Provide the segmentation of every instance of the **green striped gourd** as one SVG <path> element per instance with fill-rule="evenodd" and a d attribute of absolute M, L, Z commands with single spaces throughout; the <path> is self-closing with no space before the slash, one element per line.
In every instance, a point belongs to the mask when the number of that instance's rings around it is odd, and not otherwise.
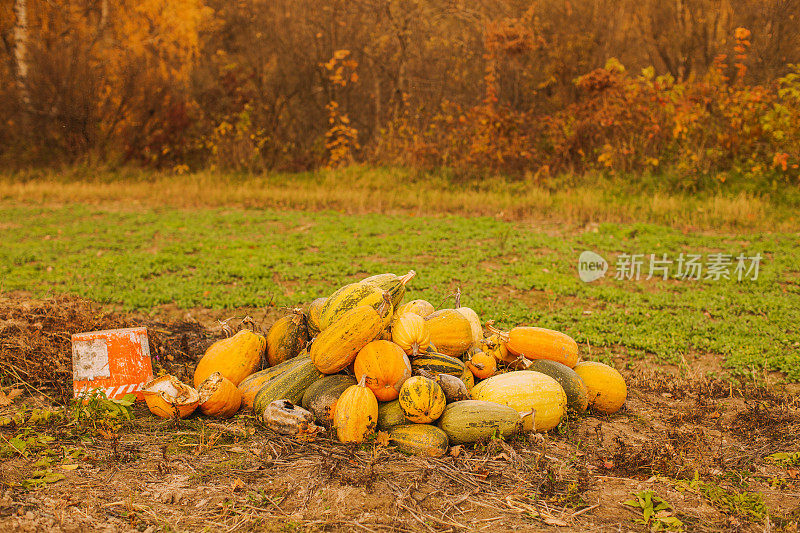
<path fill-rule="evenodd" d="M 435 426 L 427 424 L 407 424 L 392 427 L 388 432 L 390 445 L 394 446 L 400 452 L 412 455 L 420 455 L 432 457 L 440 457 L 446 453 L 449 445 L 448 437 L 445 432 Z"/>
<path fill-rule="evenodd" d="M 335 407 L 340 395 L 350 386 L 357 384 L 357 380 L 352 376 L 340 374 L 332 374 L 324 377 L 314 382 L 308 387 L 303 395 L 302 402 L 302 407 L 312 413 L 318 422 L 327 428 L 331 427 L 333 423 Z"/>
<path fill-rule="evenodd" d="M 505 438 L 514 433 L 521 421 L 520 414 L 511 407 L 493 402 L 473 400 L 464 400 L 447 405 L 438 422 L 438 427 L 446 433 L 452 445 L 477 442 L 499 435 Z"/>
<path fill-rule="evenodd" d="M 309 339 L 306 316 L 302 309 L 297 308 L 293 310 L 291 314 L 283 317 L 276 321 L 270 329 L 266 337 L 267 343 L 266 353 L 268 366 L 272 367 L 296 356 L 304 349 Z"/>
<path fill-rule="evenodd" d="M 579 413 L 585 412 L 588 406 L 589 401 L 587 388 L 580 376 L 571 368 L 559 362 L 546 359 L 538 359 L 533 361 L 528 370 L 536 371 L 554 378 L 562 387 L 566 395 L 568 407 Z"/>
<path fill-rule="evenodd" d="M 389 402 L 383 402 L 379 405 L 378 418 L 377 424 L 379 429 L 385 430 L 398 425 L 408 424 L 409 420 L 405 416 L 400 404 L 399 400 L 394 400 Z"/>
<path fill-rule="evenodd" d="M 266 382 L 260 389 L 256 395 L 253 404 L 253 410 L 260 415 L 272 401 L 282 399 L 288 400 L 293 404 L 299 404 L 306 389 L 314 382 L 322 377 L 322 373 L 318 371 L 312 361 L 309 359 L 296 366 L 289 368 L 278 376 Z"/>
<path fill-rule="evenodd" d="M 437 375 L 442 373 L 452 375 L 457 377 L 461 377 L 465 369 L 465 365 L 463 361 L 447 355 L 429 351 L 411 360 L 412 372 L 418 374 L 420 370 L 425 370 L 433 375 Z"/>
<path fill-rule="evenodd" d="M 248 408 L 252 408 L 256 395 L 263 385 L 288 370 L 305 362 L 310 361 L 310 356 L 306 351 L 294 358 L 286 361 L 280 364 L 252 374 L 239 384 L 238 388 L 242 395 L 242 405 Z"/>

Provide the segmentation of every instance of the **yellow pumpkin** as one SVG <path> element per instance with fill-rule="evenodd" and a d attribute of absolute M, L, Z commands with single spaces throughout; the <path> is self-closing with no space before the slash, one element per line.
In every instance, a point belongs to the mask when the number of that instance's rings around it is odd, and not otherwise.
<path fill-rule="evenodd" d="M 455 302 L 455 310 L 467 319 L 470 323 L 472 334 L 473 345 L 480 343 L 483 339 L 483 329 L 479 318 L 476 312 L 472 309 L 468 307 L 461 307 L 461 293 L 460 288 L 456 289 Z"/>
<path fill-rule="evenodd" d="M 571 368 L 575 367 L 579 358 L 578 346 L 574 339 L 563 333 L 543 328 L 533 327 L 516 327 L 507 332 L 501 331 L 495 328 L 490 322 L 486 327 L 501 338 L 510 354 L 521 355 L 530 360 L 539 359 L 547 359 L 559 362 Z"/>
<path fill-rule="evenodd" d="M 231 381 L 224 377 L 219 372 L 215 372 L 203 381 L 197 390 L 200 398 L 200 409 L 203 414 L 217 418 L 229 418 L 235 414 L 240 408 L 242 403 L 242 393 Z"/>
<path fill-rule="evenodd" d="M 391 340 L 401 348 L 407 355 L 416 356 L 427 350 L 430 344 L 430 333 L 427 324 L 423 318 L 416 314 L 412 313 L 405 313 L 396 316 L 391 329 Z"/>
<path fill-rule="evenodd" d="M 365 378 L 366 386 L 371 389 L 379 401 L 391 401 L 398 397 L 401 386 L 411 375 L 411 366 L 407 356 L 398 345 L 386 340 L 377 340 L 369 343 L 359 351 L 354 364 L 354 374 L 358 380 Z"/>
<path fill-rule="evenodd" d="M 428 325 L 430 342 L 434 344 L 439 352 L 454 357 L 459 357 L 469 349 L 473 343 L 472 328 L 468 319 L 453 309 L 443 309 L 424 318 Z"/>
<path fill-rule="evenodd" d="M 466 363 L 466 365 L 475 377 L 479 379 L 485 379 L 494 375 L 497 369 L 495 357 L 479 351 L 473 354 L 470 359 Z"/>
<path fill-rule="evenodd" d="M 400 405 L 407 419 L 415 423 L 430 423 L 439 418 L 446 405 L 446 396 L 441 387 L 434 380 L 420 376 L 414 376 L 405 381 L 400 391 L 399 398 Z"/>
<path fill-rule="evenodd" d="M 588 392 L 588 403 L 590 408 L 603 413 L 612 414 L 618 411 L 624 404 L 627 398 L 627 389 L 625 381 L 621 374 L 614 368 L 599 362 L 587 361 L 582 361 L 575 366 L 574 370 L 585 384 Z"/>
<path fill-rule="evenodd" d="M 151 413 L 163 418 L 186 418 L 194 412 L 200 403 L 200 396 L 195 389 L 183 383 L 174 376 L 166 375 L 157 378 L 145 384 L 141 392 Z"/>
<path fill-rule="evenodd" d="M 208 348 L 196 368 L 194 376 L 194 386 L 198 387 L 208 376 L 215 372 L 219 372 L 236 386 L 247 377 L 256 371 L 261 362 L 266 346 L 266 339 L 262 336 L 245 329 L 228 338 L 216 342 Z"/>
<path fill-rule="evenodd" d="M 413 313 L 418 315 L 423 318 L 431 314 L 435 311 L 435 307 L 430 303 L 424 300 L 418 299 L 407 302 L 397 307 L 396 314 L 399 315 L 407 313 Z"/>
<path fill-rule="evenodd" d="M 342 442 L 361 442 L 374 433 L 378 417 L 378 402 L 374 394 L 365 384 L 365 378 L 362 378 L 359 384 L 350 386 L 342 393 L 337 402 L 334 414 L 334 425 L 336 429 L 338 439 Z"/>
<path fill-rule="evenodd" d="M 484 380 L 474 386 L 471 391 L 471 395 L 474 400 L 489 401 L 509 406 L 518 411 L 523 418 L 523 426 L 526 431 L 533 431 L 542 432 L 550 430 L 559 424 L 565 412 L 567 401 L 566 395 L 562 387 L 555 379 L 542 373 L 531 371 L 514 371 L 494 376 Z"/>

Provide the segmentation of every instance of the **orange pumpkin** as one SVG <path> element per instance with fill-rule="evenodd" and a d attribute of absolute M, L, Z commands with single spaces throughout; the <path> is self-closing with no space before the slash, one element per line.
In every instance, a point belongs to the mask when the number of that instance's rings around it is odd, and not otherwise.
<path fill-rule="evenodd" d="M 394 343 L 401 347 L 406 354 L 410 356 L 416 356 L 420 353 L 426 351 L 430 344 L 430 333 L 426 322 L 422 317 L 414 313 L 409 312 L 397 317 L 392 326 L 391 339 Z"/>
<path fill-rule="evenodd" d="M 487 353 L 478 351 L 472 355 L 470 359 L 466 363 L 466 365 L 473 375 L 479 379 L 485 379 L 494 375 L 497 369 L 495 358 Z"/>
<path fill-rule="evenodd" d="M 200 397 L 200 409 L 203 414 L 218 418 L 229 418 L 235 414 L 239 409 L 242 403 L 242 393 L 233 383 L 218 372 L 214 372 L 202 382 L 197 390 Z"/>
<path fill-rule="evenodd" d="M 411 366 L 407 356 L 397 344 L 384 340 L 377 340 L 369 343 L 359 351 L 354 364 L 354 372 L 357 380 L 364 378 L 367 387 L 372 390 L 378 400 L 383 401 L 391 401 L 398 397 L 401 386 L 411 375 Z"/>
<path fill-rule="evenodd" d="M 578 346 L 575 340 L 563 333 L 543 328 L 533 327 L 515 327 L 507 332 L 501 331 L 493 327 L 490 322 L 486 327 L 500 337 L 510 354 L 523 356 L 528 360 L 547 359 L 559 362 L 573 369 L 579 360 Z"/>

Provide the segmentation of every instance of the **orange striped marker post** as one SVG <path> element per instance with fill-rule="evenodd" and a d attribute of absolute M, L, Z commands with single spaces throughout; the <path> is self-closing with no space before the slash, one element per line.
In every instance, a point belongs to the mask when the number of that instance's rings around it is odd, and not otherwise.
<path fill-rule="evenodd" d="M 109 399 L 119 399 L 127 394 L 135 393 L 138 401 L 144 399 L 140 391 L 146 383 L 153 379 L 148 337 L 146 328 L 142 327 L 129 328 L 72 334 L 73 377 L 75 397 L 90 393 L 96 389 L 101 389 Z"/>

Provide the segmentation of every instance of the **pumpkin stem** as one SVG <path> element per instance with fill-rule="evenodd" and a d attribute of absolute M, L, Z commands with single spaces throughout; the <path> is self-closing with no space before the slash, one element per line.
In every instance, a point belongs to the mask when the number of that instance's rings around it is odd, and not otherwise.
<path fill-rule="evenodd" d="M 387 315 L 387 308 L 391 310 L 391 295 L 388 291 L 384 291 L 382 297 L 383 295 L 383 301 L 378 311 L 379 315 L 384 319 Z"/>
<path fill-rule="evenodd" d="M 470 364 L 480 370 L 484 370 L 485 369 L 485 365 L 482 363 L 477 363 L 470 360 Z"/>
<path fill-rule="evenodd" d="M 509 342 L 510 338 L 509 332 L 503 331 L 499 329 L 494 327 L 494 320 L 491 320 L 486 323 L 486 328 L 491 332 L 499 336 L 502 341 L 506 343 Z"/>
<path fill-rule="evenodd" d="M 363 374 L 360 379 L 358 386 L 364 388 L 366 387 L 366 374 Z"/>
<path fill-rule="evenodd" d="M 412 351 L 412 356 L 416 357 L 417 356 L 419 355 L 419 343 L 414 343 L 411 345 Z"/>
<path fill-rule="evenodd" d="M 306 315 L 302 308 L 291 308 L 292 317 L 292 321 L 295 325 L 299 325 L 306 321 Z"/>
<path fill-rule="evenodd" d="M 411 269 L 408 273 L 400 278 L 400 283 L 404 286 L 412 279 L 417 275 L 416 271 L 412 270 Z"/>
<path fill-rule="evenodd" d="M 461 292 L 460 287 L 457 287 L 455 293 L 455 299 L 454 308 L 458 309 L 461 305 Z"/>
<path fill-rule="evenodd" d="M 525 369 L 526 369 L 533 364 L 533 362 L 522 355 L 519 355 L 515 361 L 513 361 L 512 365 L 515 365 L 522 364 L 524 370 Z"/>

